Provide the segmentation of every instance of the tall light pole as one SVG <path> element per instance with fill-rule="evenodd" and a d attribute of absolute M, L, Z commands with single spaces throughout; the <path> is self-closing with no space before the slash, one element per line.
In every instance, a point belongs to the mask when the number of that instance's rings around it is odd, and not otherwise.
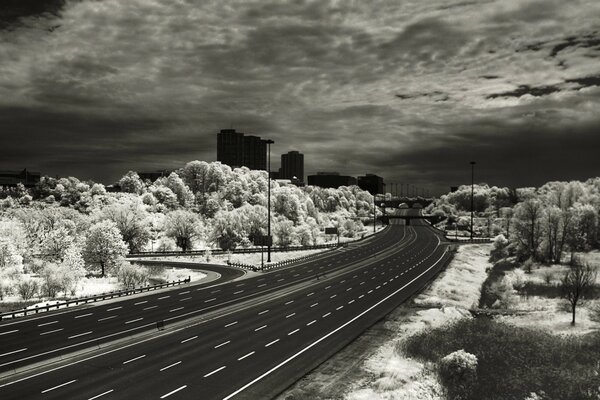
<path fill-rule="evenodd" d="M 475 161 L 470 161 L 471 167 L 471 174 L 472 180 L 471 184 L 472 188 L 471 193 L 471 224 L 470 237 L 471 243 L 473 240 L 473 226 L 474 206 L 474 169 Z"/>
<path fill-rule="evenodd" d="M 270 145 L 274 143 L 274 140 L 267 139 L 265 141 L 268 147 L 268 162 L 267 166 L 268 180 L 268 230 L 267 234 L 268 238 L 268 253 L 267 262 L 270 263 L 271 261 L 271 247 L 272 243 L 271 236 L 271 209 L 270 192 L 271 194 L 270 188 L 271 184 L 270 183 L 271 178 L 270 177 Z"/>

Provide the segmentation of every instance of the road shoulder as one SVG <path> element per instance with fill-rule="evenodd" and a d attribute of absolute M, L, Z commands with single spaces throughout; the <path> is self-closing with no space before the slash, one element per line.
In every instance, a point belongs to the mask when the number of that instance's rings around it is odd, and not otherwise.
<path fill-rule="evenodd" d="M 470 318 L 469 308 L 476 304 L 480 295 L 481 286 L 487 275 L 486 269 L 491 266 L 488 261 L 490 245 L 475 244 L 460 246 L 456 256 L 445 270 L 419 294 L 410 299 L 368 330 L 349 345 L 278 396 L 277 400 L 314 399 L 336 399 L 367 400 L 384 398 L 405 399 L 442 399 L 441 388 L 430 366 L 405 357 L 400 350 L 404 339 L 424 329 L 439 326 L 458 318 Z"/>

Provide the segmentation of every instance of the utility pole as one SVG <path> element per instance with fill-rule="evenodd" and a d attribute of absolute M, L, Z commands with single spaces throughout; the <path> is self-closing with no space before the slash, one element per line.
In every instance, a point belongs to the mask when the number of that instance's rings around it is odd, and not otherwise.
<path fill-rule="evenodd" d="M 473 227 L 474 207 L 474 169 L 475 161 L 470 161 L 471 167 L 471 176 L 472 180 L 471 184 L 472 188 L 471 193 L 471 224 L 470 237 L 471 243 L 473 240 Z"/>
<path fill-rule="evenodd" d="M 270 192 L 271 192 L 270 188 L 271 184 L 270 171 L 270 145 L 274 143 L 274 141 L 269 139 L 265 141 L 268 146 L 268 163 L 267 167 L 268 179 L 268 230 L 267 234 L 268 238 L 268 253 L 267 262 L 270 263 L 271 261 L 271 247 L 272 243 L 271 234 L 271 209 Z"/>

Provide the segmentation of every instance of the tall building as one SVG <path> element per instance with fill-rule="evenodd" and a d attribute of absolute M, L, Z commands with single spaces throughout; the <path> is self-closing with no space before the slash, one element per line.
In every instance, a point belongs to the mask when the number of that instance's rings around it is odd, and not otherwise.
<path fill-rule="evenodd" d="M 285 179 L 295 180 L 300 183 L 304 183 L 304 155 L 296 151 L 289 151 L 288 153 L 281 156 L 281 169 L 280 178 Z"/>
<path fill-rule="evenodd" d="M 243 145 L 243 158 L 242 165 L 255 170 L 267 170 L 267 147 L 266 142 L 259 137 L 250 135 L 248 136 L 244 136 Z"/>
<path fill-rule="evenodd" d="M 318 186 L 325 188 L 337 188 L 341 186 L 349 186 L 357 184 L 356 178 L 349 176 L 343 176 L 336 172 L 319 172 L 315 175 L 308 175 L 308 185 Z"/>
<path fill-rule="evenodd" d="M 383 178 L 373 174 L 367 174 L 364 176 L 359 176 L 357 181 L 360 188 L 367 191 L 373 195 L 380 194 L 384 193 L 384 183 Z"/>
<path fill-rule="evenodd" d="M 243 132 L 238 132 L 234 129 L 222 129 L 217 135 L 217 160 L 233 168 L 245 166 L 251 169 L 262 170 L 267 170 L 267 146 L 266 141 L 256 136 L 251 135 L 245 136 Z"/>
<path fill-rule="evenodd" d="M 244 157 L 244 134 L 240 132 L 236 132 L 235 129 L 222 129 L 217 135 L 217 160 L 224 164 L 228 165 L 233 168 L 242 166 Z"/>

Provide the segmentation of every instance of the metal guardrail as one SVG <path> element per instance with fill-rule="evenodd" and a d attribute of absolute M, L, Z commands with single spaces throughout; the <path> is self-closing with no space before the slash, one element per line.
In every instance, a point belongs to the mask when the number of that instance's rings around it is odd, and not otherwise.
<path fill-rule="evenodd" d="M 114 291 L 98 295 L 81 298 L 78 298 L 54 304 L 49 304 L 45 306 L 37 306 L 33 308 L 16 310 L 10 311 L 11 312 L 0 313 L 0 321 L 6 318 L 6 317 L 15 318 L 19 316 L 26 316 L 30 314 L 36 314 L 40 312 L 44 312 L 63 307 L 67 307 L 71 305 L 85 304 L 89 302 L 95 302 L 102 300 L 111 299 L 115 297 L 120 297 L 159 289 L 172 286 L 174 286 L 191 282 L 191 276 L 183 280 L 168 282 L 161 284 L 118 291 Z"/>
<path fill-rule="evenodd" d="M 471 239 L 469 238 L 461 239 L 457 239 L 453 237 L 450 237 L 446 236 L 446 239 L 451 242 L 456 243 L 463 243 L 467 244 L 472 243 L 492 243 L 494 239 L 490 238 L 475 238 Z"/>
<path fill-rule="evenodd" d="M 322 255 L 322 253 L 317 253 L 304 256 L 286 260 L 284 260 L 266 265 L 262 269 L 260 266 L 256 266 L 248 264 L 238 263 L 227 261 L 227 265 L 245 269 L 253 271 L 266 271 L 274 269 L 283 266 L 289 265 L 296 262 L 300 261 L 304 261 Z M 343 243 L 340 247 L 344 247 Z"/>

